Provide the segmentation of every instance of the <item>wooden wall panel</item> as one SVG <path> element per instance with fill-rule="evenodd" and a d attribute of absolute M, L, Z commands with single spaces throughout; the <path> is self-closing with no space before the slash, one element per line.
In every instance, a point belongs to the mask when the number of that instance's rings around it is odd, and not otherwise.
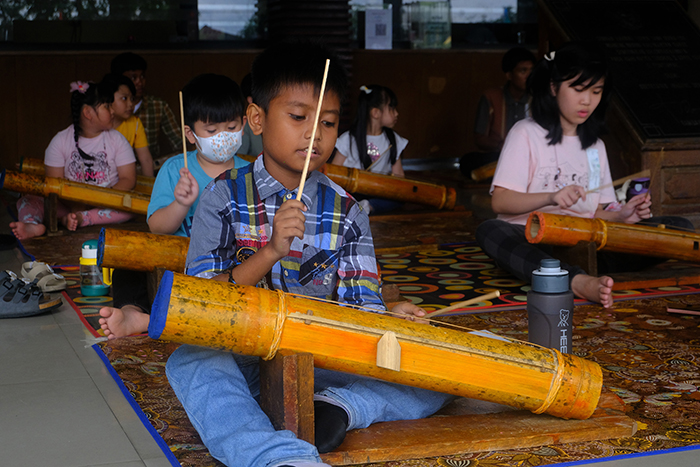
<path fill-rule="evenodd" d="M 382 51 L 355 50 L 353 57 L 349 112 L 353 112 L 360 84 L 376 83 L 391 86 L 399 100 L 399 120 L 395 131 L 410 140 L 406 158 L 458 157 L 474 149 L 473 138 L 474 117 L 479 97 L 485 88 L 502 84 L 505 78 L 499 68 L 503 50 L 464 50 L 430 51 L 406 50 Z M 109 69 L 110 60 L 121 51 L 91 51 L 81 52 L 0 53 L 0 65 L 4 71 L 0 76 L 7 97 L 0 109 L 0 121 L 3 129 L 0 133 L 0 167 L 12 169 L 22 156 L 42 159 L 46 147 L 55 134 L 69 125 L 69 82 L 76 80 L 99 80 Z M 194 76 L 207 72 L 226 74 L 238 82 L 248 72 L 258 50 L 186 51 L 137 51 L 148 62 L 147 91 L 166 100 L 179 118 L 178 91 Z"/>

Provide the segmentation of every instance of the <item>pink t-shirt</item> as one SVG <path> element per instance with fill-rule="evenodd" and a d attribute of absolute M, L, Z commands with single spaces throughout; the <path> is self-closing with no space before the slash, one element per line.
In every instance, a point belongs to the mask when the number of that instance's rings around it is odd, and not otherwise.
<path fill-rule="evenodd" d="M 563 136 L 561 144 L 549 145 L 546 136 L 548 132 L 530 118 L 515 123 L 508 133 L 500 156 L 490 191 L 492 193 L 495 186 L 523 193 L 556 192 L 568 185 L 580 185 L 588 191 L 602 186 L 602 190 L 586 194 L 586 201 L 580 200 L 568 209 L 561 209 L 557 206 L 542 207 L 537 211 L 566 215 L 592 218 L 600 204 L 606 204 L 616 201 L 604 143 L 599 139 L 593 146 L 582 150 L 579 136 Z M 499 214 L 498 218 L 514 224 L 526 224 L 529 213 L 517 215 Z"/>
<path fill-rule="evenodd" d="M 64 177 L 69 180 L 105 187 L 111 187 L 118 182 L 118 167 L 135 162 L 134 152 L 125 137 L 116 130 L 103 131 L 99 136 L 92 138 L 80 137 L 78 143 L 83 151 L 95 159 L 86 161 L 79 153 L 75 143 L 73 124 L 55 135 L 45 152 L 45 165 L 52 167 L 64 167 Z"/>

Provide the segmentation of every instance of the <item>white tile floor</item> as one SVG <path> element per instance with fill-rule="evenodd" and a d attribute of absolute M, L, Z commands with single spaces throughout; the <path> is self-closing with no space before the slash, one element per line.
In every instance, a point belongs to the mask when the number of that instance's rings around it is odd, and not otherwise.
<path fill-rule="evenodd" d="M 70 306 L 64 304 L 61 308 L 45 315 L 26 318 L 0 320 L 0 467 L 165 467 L 171 465 L 125 398 L 97 354 L 86 342 L 91 336 Z M 700 450 L 680 452 L 595 463 L 596 467 L 700 467 Z M 0 270 L 9 269 L 18 272 L 24 260 L 18 250 L 0 252 Z M 0 212 L 0 233 L 9 233 L 4 215 Z"/>

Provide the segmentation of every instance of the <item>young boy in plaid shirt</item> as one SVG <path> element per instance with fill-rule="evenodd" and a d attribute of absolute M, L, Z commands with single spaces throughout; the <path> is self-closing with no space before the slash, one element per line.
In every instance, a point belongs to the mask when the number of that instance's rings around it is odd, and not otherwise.
<path fill-rule="evenodd" d="M 240 284 L 267 286 L 275 289 L 384 310 L 378 291 L 377 271 L 368 216 L 348 193 L 316 170 L 331 156 L 337 137 L 340 110 L 347 79 L 339 60 L 318 45 L 282 43 L 268 49 L 257 58 L 252 69 L 254 103 L 248 106 L 248 119 L 252 132 L 263 135 L 263 154 L 251 166 L 223 173 L 205 189 L 194 217 L 186 270 L 187 274 Z M 374 422 L 428 417 L 455 396 L 389 383 L 370 378 L 320 369 L 315 369 L 315 445 L 300 440 L 287 430 L 276 431 L 259 406 L 259 358 L 183 344 L 171 355 L 165 368 L 172 387 L 211 454 L 230 467 L 321 467 L 319 453 L 331 451 L 341 444 L 348 429 L 367 427 Z M 311 135 L 326 58 L 332 59 L 314 142 Z M 412 320 L 426 312 L 407 302 L 391 310 Z M 309 144 L 313 150 L 301 200 L 295 200 Z"/>

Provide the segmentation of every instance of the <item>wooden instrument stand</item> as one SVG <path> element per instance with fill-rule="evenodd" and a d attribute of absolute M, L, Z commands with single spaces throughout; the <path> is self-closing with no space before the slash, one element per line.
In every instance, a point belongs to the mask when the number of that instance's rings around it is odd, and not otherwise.
<path fill-rule="evenodd" d="M 604 391 L 592 417 L 586 420 L 565 420 L 547 415 L 540 415 L 495 404 L 465 399 L 459 399 L 441 410 L 436 416 L 425 419 L 378 423 L 364 429 L 350 430 L 342 445 L 335 451 L 321 455 L 324 462 L 335 466 L 452 455 L 483 451 L 511 449 L 633 436 L 637 429 L 636 422 L 623 414 L 624 403 L 612 393 Z M 284 429 L 294 432 L 299 438 L 314 443 L 313 390 L 313 355 L 309 353 L 296 353 L 281 349 L 273 359 L 261 362 L 261 391 L 260 404 L 276 429 Z"/>

